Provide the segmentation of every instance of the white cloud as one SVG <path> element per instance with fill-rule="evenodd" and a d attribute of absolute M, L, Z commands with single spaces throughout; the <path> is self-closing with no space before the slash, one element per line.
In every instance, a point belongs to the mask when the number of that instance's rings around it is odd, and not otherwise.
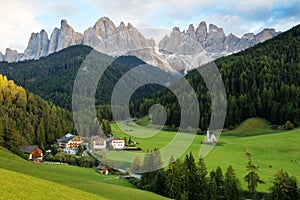
<path fill-rule="evenodd" d="M 102 16 L 106 16 L 110 18 L 116 23 L 118 23 L 122 21 L 126 22 L 130 22 L 134 24 L 135 25 L 145 18 L 150 17 L 156 9 L 160 6 L 161 2 L 160 0 L 143 1 L 137 0 L 115 0 L 108 3 L 108 1 L 106 0 L 89 0 L 88 2 L 92 3 L 95 7 L 96 11 Z"/>
<path fill-rule="evenodd" d="M 220 28 L 223 28 L 226 35 L 228 35 L 231 33 L 241 38 L 244 34 L 249 33 L 255 33 L 259 32 L 264 28 L 262 24 L 259 22 L 255 23 L 251 22 L 251 23 L 243 19 L 239 16 L 235 15 L 225 15 L 213 14 L 213 15 L 205 17 L 206 18 L 204 20 L 208 23 L 212 23 L 216 25 Z"/>
<path fill-rule="evenodd" d="M 23 51 L 27 43 L 31 33 L 35 30 L 40 30 L 45 27 L 42 23 L 36 21 L 35 16 L 39 10 L 29 5 L 27 1 L 17 0 L 10 0 L 9 3 L 5 3 L 1 4 L 0 15 L 1 20 L 0 21 L 0 36 L 1 40 L 0 47 L 0 52 L 5 53 L 5 48 L 9 47 L 13 49 L 17 49 L 19 51 Z"/>
<path fill-rule="evenodd" d="M 284 20 L 280 20 L 275 23 L 272 27 L 276 29 L 278 31 L 284 31 L 290 29 L 294 26 L 298 24 L 300 24 L 300 19 L 291 19 L 290 21 Z"/>

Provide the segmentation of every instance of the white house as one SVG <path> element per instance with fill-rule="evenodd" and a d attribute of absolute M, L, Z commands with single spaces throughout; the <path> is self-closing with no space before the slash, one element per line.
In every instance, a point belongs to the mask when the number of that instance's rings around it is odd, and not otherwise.
<path fill-rule="evenodd" d="M 125 141 L 122 139 L 113 139 L 111 143 L 114 149 L 116 150 L 120 149 L 124 149 L 125 145 Z"/>
<path fill-rule="evenodd" d="M 90 139 L 92 140 L 92 145 L 91 147 L 92 151 L 101 150 L 105 149 L 106 147 L 106 138 L 101 136 L 94 136 Z"/>

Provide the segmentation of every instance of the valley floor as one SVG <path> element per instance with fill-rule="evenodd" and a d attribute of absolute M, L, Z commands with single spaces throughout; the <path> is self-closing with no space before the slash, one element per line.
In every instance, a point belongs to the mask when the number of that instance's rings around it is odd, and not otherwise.
<path fill-rule="evenodd" d="M 259 166 L 259 175 L 265 183 L 258 186 L 259 191 L 267 192 L 269 187 L 271 186 L 274 175 L 278 170 L 282 169 L 286 171 L 291 175 L 296 177 L 299 184 L 300 180 L 300 129 L 296 129 L 288 131 L 283 131 L 273 130 L 261 119 L 251 119 L 247 121 L 239 127 L 232 131 L 225 132 L 220 136 L 219 141 L 225 142 L 226 144 L 219 146 L 215 146 L 209 154 L 204 159 L 206 165 L 209 172 L 220 166 L 224 173 L 229 165 L 232 165 L 242 183 L 244 189 L 246 190 L 246 184 L 244 181 L 244 177 L 247 173 L 246 167 L 248 160 L 245 153 L 245 149 L 248 148 L 253 156 L 253 163 Z M 172 140 L 176 134 L 176 132 L 161 131 L 154 136 L 147 138 L 140 138 L 131 136 L 133 141 L 138 141 L 143 151 L 152 150 L 155 148 L 162 148 Z M 112 125 L 114 135 L 117 137 L 131 137 L 123 131 L 126 130 L 130 134 L 134 133 L 145 134 L 150 134 L 146 131 L 156 131 L 152 129 L 144 129 L 131 124 L 120 123 L 119 125 L 115 124 Z M 195 157 L 198 156 L 202 145 L 201 142 L 205 140 L 205 136 L 201 135 L 196 135 L 196 136 L 186 152 L 192 152 Z M 186 155 L 183 153 L 182 157 Z"/>

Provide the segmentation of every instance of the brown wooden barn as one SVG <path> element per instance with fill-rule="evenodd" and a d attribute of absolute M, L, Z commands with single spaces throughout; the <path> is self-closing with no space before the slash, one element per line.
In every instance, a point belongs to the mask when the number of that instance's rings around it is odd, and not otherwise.
<path fill-rule="evenodd" d="M 33 146 L 20 146 L 20 150 L 26 154 L 28 155 L 28 160 L 30 161 L 39 163 L 42 162 L 43 158 L 43 152 L 41 148 L 38 148 L 40 147 L 35 145 Z"/>

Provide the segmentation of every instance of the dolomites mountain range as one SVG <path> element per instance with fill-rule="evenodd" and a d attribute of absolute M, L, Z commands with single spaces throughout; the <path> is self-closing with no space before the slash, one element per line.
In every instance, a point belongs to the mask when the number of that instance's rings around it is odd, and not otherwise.
<path fill-rule="evenodd" d="M 38 59 L 71 46 L 83 44 L 91 47 L 100 52 L 114 56 L 125 55 L 134 55 L 152 65 L 158 66 L 168 71 L 177 70 L 189 70 L 203 64 L 220 57 L 235 53 L 265 41 L 279 34 L 273 29 L 265 29 L 257 34 L 249 33 L 245 34 L 240 38 L 232 34 L 226 36 L 223 29 L 213 24 L 208 25 L 203 21 L 195 28 L 192 23 L 186 31 L 180 31 L 179 27 L 174 27 L 170 34 L 166 34 L 160 41 L 156 42 L 151 38 L 146 38 L 139 30 L 129 23 L 126 25 L 122 21 L 118 27 L 107 17 L 102 17 L 96 22 L 94 26 L 89 28 L 82 33 L 77 32 L 68 24 L 66 20 L 61 20 L 61 24 L 60 28 L 55 28 L 49 37 L 48 33 L 44 29 L 37 33 L 32 33 L 27 46 L 23 53 L 7 48 L 5 54 L 0 53 L 0 61 L 14 62 L 32 59 Z"/>

